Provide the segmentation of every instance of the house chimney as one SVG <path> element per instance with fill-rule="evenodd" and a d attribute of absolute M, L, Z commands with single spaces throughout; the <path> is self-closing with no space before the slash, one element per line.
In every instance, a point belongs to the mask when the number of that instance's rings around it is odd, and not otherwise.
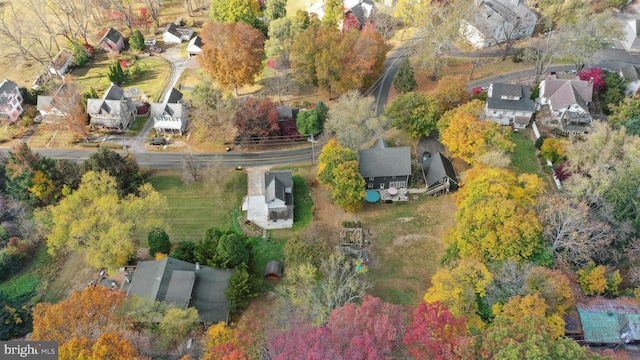
<path fill-rule="evenodd" d="M 199 262 L 196 262 L 195 265 L 195 270 L 200 270 L 200 266 Z"/>

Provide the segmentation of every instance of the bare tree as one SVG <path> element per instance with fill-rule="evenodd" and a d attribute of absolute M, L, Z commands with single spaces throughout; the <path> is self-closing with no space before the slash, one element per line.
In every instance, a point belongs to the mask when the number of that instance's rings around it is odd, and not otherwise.
<path fill-rule="evenodd" d="M 608 224 L 597 219 L 587 204 L 574 199 L 557 196 L 550 196 L 544 200 L 538 213 L 543 227 L 543 236 L 550 245 L 552 250 L 556 256 L 556 263 L 562 267 L 575 269 L 583 267 L 596 257 L 602 258 L 614 237 L 614 233 Z"/>
<path fill-rule="evenodd" d="M 182 162 L 182 172 L 181 176 L 182 180 L 185 184 L 190 184 L 201 180 L 201 174 L 202 164 L 193 157 L 190 151 L 189 154 L 183 157 Z"/>
<path fill-rule="evenodd" d="M 184 3 L 185 9 L 190 17 L 194 15 L 194 13 L 193 7 L 192 0 L 184 0 Z"/>
<path fill-rule="evenodd" d="M 133 32 L 133 28 L 134 18 L 133 7 L 136 1 L 132 0 L 106 0 L 110 10 L 118 13 L 119 19 L 129 30 L 131 35 Z"/>
<path fill-rule="evenodd" d="M 534 84 L 538 84 L 542 75 L 547 72 L 548 68 L 554 60 L 556 50 L 555 45 L 555 39 L 551 36 L 543 38 L 539 38 L 531 41 L 529 46 L 524 49 L 523 56 L 523 62 L 534 65 L 535 73 L 535 77 Z"/>
<path fill-rule="evenodd" d="M 85 43 L 89 43 L 89 32 L 90 26 L 95 24 L 94 18 L 96 6 L 92 0 L 50 0 L 46 2 L 46 6 L 53 22 L 56 24 L 61 34 L 68 40 L 74 40 L 81 38 Z"/>
<path fill-rule="evenodd" d="M 161 8 L 164 2 L 164 0 L 141 0 L 142 2 L 146 7 L 149 14 L 154 21 L 154 22 L 157 28 L 160 24 L 159 23 L 159 19 L 161 11 Z"/>
<path fill-rule="evenodd" d="M 221 156 L 217 156 L 200 172 L 206 186 L 211 189 L 218 188 L 222 187 L 226 185 L 231 175 L 231 171 L 228 166 L 226 166 L 223 159 Z"/>
<path fill-rule="evenodd" d="M 378 133 L 382 130 L 384 119 L 376 114 L 374 98 L 370 96 L 366 97 L 362 96 L 358 90 L 352 90 L 342 95 L 334 105 L 330 108 L 326 122 L 325 128 L 335 134 L 338 141 L 342 145 L 355 150 L 359 148 L 362 144 L 371 139 L 374 134 Z"/>
<path fill-rule="evenodd" d="M 237 100 L 229 94 L 225 94 L 220 90 L 212 87 L 211 82 L 203 82 L 195 87 L 193 93 L 193 106 L 190 112 L 190 122 L 196 136 L 204 140 L 213 140 L 217 139 L 223 142 L 234 138 L 235 132 L 235 126 L 233 123 L 233 117 L 239 105 Z"/>
<path fill-rule="evenodd" d="M 86 111 L 82 103 L 81 95 L 78 91 L 78 87 L 70 82 L 66 82 L 49 94 L 52 97 L 50 105 L 59 114 L 58 121 L 53 122 L 53 127 L 59 130 L 68 130 L 81 139 L 86 141 L 88 137 L 87 120 Z"/>

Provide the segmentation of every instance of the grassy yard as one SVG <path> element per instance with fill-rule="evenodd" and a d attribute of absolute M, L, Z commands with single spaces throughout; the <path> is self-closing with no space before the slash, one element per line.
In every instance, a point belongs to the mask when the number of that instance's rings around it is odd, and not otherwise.
<path fill-rule="evenodd" d="M 207 187 L 204 183 L 184 184 L 181 179 L 179 173 L 173 172 L 156 172 L 149 178 L 149 182 L 153 185 L 155 189 L 167 197 L 169 209 L 166 219 L 168 226 L 167 231 L 173 244 L 185 240 L 200 242 L 206 230 L 212 227 L 217 227 L 223 229 L 229 229 L 232 225 L 232 210 L 240 206 L 241 201 L 247 190 L 246 179 L 246 173 L 233 173 L 230 183 L 226 188 Z M 140 242 L 142 246 L 146 246 L 146 238 Z"/>
<path fill-rule="evenodd" d="M 165 83 L 170 75 L 170 67 L 169 63 L 158 57 L 142 57 L 134 63 L 131 56 L 122 56 L 118 60 L 127 60 L 131 63 L 130 69 L 137 65 L 140 69 L 140 73 L 137 78 L 129 81 L 124 87 L 137 87 L 150 96 L 152 101 L 156 101 L 160 98 Z M 99 52 L 92 60 L 82 68 L 76 69 L 71 73 L 76 77 L 80 92 L 87 92 L 92 86 L 100 96 L 110 86 L 110 81 L 107 75 L 109 70 L 109 65 L 112 65 L 116 60 L 105 53 Z"/>
<path fill-rule="evenodd" d="M 408 203 L 380 204 L 367 204 L 358 217 L 365 228 L 371 231 L 369 250 L 370 254 L 369 277 L 374 286 L 370 293 L 386 301 L 406 305 L 415 305 L 420 302 L 426 290 L 430 285 L 430 279 L 439 267 L 439 259 L 444 249 L 441 239 L 446 230 L 455 224 L 454 216 L 455 208 L 452 196 L 443 196 L 435 198 L 418 196 L 418 199 L 411 198 Z"/>
<path fill-rule="evenodd" d="M 536 156 L 536 150 L 534 142 L 530 137 L 530 130 L 526 129 L 516 133 L 512 133 L 511 139 L 516 145 L 515 151 L 511 155 L 512 160 L 511 167 L 512 170 L 519 174 L 525 173 L 536 174 L 540 174 L 539 162 Z"/>

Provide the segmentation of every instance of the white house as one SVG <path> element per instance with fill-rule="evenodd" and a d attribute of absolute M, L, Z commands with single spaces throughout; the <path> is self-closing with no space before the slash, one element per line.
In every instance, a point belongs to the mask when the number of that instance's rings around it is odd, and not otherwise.
<path fill-rule="evenodd" d="M 509 39 L 520 39 L 530 36 L 533 32 L 538 20 L 536 13 L 530 8 L 526 4 L 523 0 L 474 0 L 475 8 L 472 17 L 467 21 L 463 21 L 461 29 L 462 35 L 476 48 L 484 48 L 504 42 Z"/>
<path fill-rule="evenodd" d="M 51 63 L 49 67 L 49 72 L 53 75 L 57 76 L 62 77 L 68 72 L 72 64 L 73 56 L 70 51 L 66 50 L 67 49 L 62 49 L 54 56 Z"/>
<path fill-rule="evenodd" d="M 163 33 L 163 40 L 167 43 L 174 43 L 178 44 L 184 41 L 189 41 L 193 35 L 193 30 L 188 28 L 179 27 L 174 23 L 170 23 L 167 27 Z"/>
<path fill-rule="evenodd" d="M 632 19 L 624 22 L 624 37 L 621 42 L 626 51 L 632 53 L 636 53 L 640 52 L 640 19 Z"/>
<path fill-rule="evenodd" d="M 530 87 L 516 84 L 508 84 L 494 83 L 489 86 L 487 93 L 487 99 L 484 111 L 485 118 L 505 126 L 512 125 L 516 128 L 525 128 L 529 123 L 535 111 L 536 106 L 534 101 L 530 99 Z"/>
<path fill-rule="evenodd" d="M 191 57 L 197 55 L 202 54 L 202 50 L 203 44 L 202 39 L 198 36 L 196 36 L 190 40 L 187 46 L 187 52 L 189 57 Z"/>
<path fill-rule="evenodd" d="M 150 103 L 150 115 L 154 123 L 154 129 L 157 134 L 177 134 L 182 135 L 187 125 L 187 106 L 181 102 L 183 94 L 174 88 L 168 95 L 166 101 L 162 103 Z"/>
<path fill-rule="evenodd" d="M 540 83 L 540 95 L 539 102 L 547 111 L 543 110 L 543 114 L 547 113 L 549 118 L 545 120 L 545 125 L 558 127 L 563 133 L 572 134 L 583 134 L 589 132 L 593 125 L 592 118 L 589 111 L 589 105 L 592 100 L 593 94 L 593 82 L 589 81 L 581 80 L 577 77 L 569 80 L 558 79 L 556 75 L 550 75 Z"/>
<path fill-rule="evenodd" d="M 292 228 L 294 219 L 293 212 L 293 185 L 292 172 L 289 170 L 283 170 L 275 171 L 262 168 L 256 168 L 248 170 L 248 195 L 243 199 L 242 210 L 247 212 L 247 220 L 251 221 L 264 229 L 273 229 Z"/>
<path fill-rule="evenodd" d="M 627 65 L 620 68 L 619 74 L 627 83 L 626 95 L 630 96 L 637 93 L 640 88 L 640 78 L 637 67 L 631 64 L 627 64 Z"/>
<path fill-rule="evenodd" d="M 87 112 L 90 117 L 90 124 L 92 128 L 96 128 L 120 131 L 126 131 L 131 123 L 136 117 L 137 111 L 135 106 L 131 99 L 125 97 L 123 89 L 112 83 L 102 99 L 87 99 Z"/>
<path fill-rule="evenodd" d="M 1 84 L 0 82 L 0 119 L 10 121 L 11 123 L 15 123 L 24 110 L 22 106 L 23 98 L 20 92 L 18 85 L 12 81 L 5 78 Z"/>

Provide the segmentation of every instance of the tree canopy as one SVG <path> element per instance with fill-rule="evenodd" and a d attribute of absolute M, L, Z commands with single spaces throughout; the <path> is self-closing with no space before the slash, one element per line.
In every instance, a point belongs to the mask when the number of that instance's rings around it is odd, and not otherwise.
<path fill-rule="evenodd" d="M 250 98 L 243 102 L 236 112 L 233 119 L 235 125 L 237 129 L 238 137 L 245 143 L 259 143 L 264 141 L 267 137 L 279 134 L 279 122 L 278 111 L 272 101 L 266 98 L 259 100 L 255 98 Z"/>
<path fill-rule="evenodd" d="M 258 20 L 257 17 L 261 6 L 257 0 L 212 0 L 210 10 L 210 16 L 213 21 L 224 23 L 236 23 L 241 22 L 250 26 L 254 26 Z"/>
<path fill-rule="evenodd" d="M 440 105 L 431 97 L 420 92 L 407 92 L 396 97 L 391 105 L 385 109 L 385 115 L 391 119 L 391 125 L 392 125 L 408 132 L 411 137 L 418 138 L 423 135 L 429 135 L 431 131 L 436 129 L 441 113 Z"/>
<path fill-rule="evenodd" d="M 342 95 L 334 105 L 329 110 L 325 128 L 333 132 L 341 145 L 356 150 L 363 144 L 371 139 L 372 135 L 382 129 L 382 123 L 383 119 L 376 114 L 375 103 L 375 99 L 371 96 L 363 97 L 358 90 L 352 90 Z"/>
<path fill-rule="evenodd" d="M 340 145 L 335 139 L 331 139 L 323 148 L 320 155 L 317 175 L 320 183 L 328 189 L 331 197 L 337 205 L 348 211 L 356 211 L 361 207 L 365 194 L 364 188 L 365 182 L 359 172 L 359 165 L 357 159 L 357 155 L 355 151 Z"/>
<path fill-rule="evenodd" d="M 324 124 L 328 114 L 328 108 L 322 101 L 318 101 L 313 108 L 305 111 L 300 111 L 296 119 L 296 124 L 298 132 L 303 135 L 316 135 L 320 133 L 324 128 Z"/>

